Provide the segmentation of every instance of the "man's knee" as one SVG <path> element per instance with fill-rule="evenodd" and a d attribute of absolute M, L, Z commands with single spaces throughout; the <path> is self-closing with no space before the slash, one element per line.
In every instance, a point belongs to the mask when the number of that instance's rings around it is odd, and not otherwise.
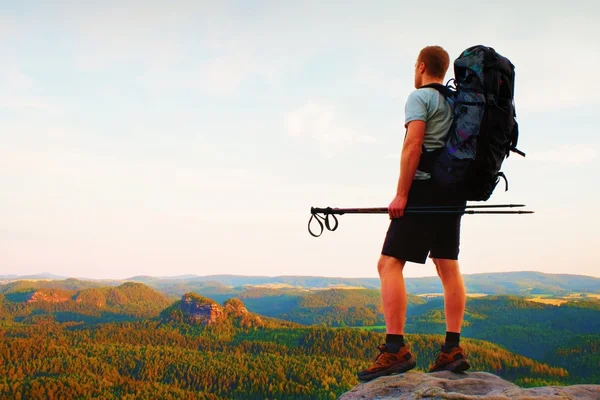
<path fill-rule="evenodd" d="M 381 276 L 384 273 L 390 270 L 397 269 L 402 270 L 404 266 L 405 262 L 397 259 L 393 257 L 387 256 L 382 254 L 379 259 L 377 266 L 379 275 Z"/>
<path fill-rule="evenodd" d="M 436 268 L 438 275 L 442 280 L 444 277 L 453 276 L 460 273 L 459 267 L 458 260 L 445 259 L 435 258 L 431 258 Z"/>
<path fill-rule="evenodd" d="M 439 259 L 433 258 L 432 260 L 436 268 L 437 273 L 440 278 L 442 277 L 442 275 L 441 273 Z"/>

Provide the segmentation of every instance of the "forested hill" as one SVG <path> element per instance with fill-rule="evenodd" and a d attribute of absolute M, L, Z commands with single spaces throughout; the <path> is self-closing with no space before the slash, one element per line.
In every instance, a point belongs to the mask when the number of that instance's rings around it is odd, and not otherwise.
<path fill-rule="evenodd" d="M 294 327 L 298 328 L 302 325 L 291 322 L 263 316 L 255 313 L 249 312 L 242 301 L 236 298 L 231 298 L 225 301 L 222 306 L 212 299 L 193 293 L 188 293 L 183 296 L 181 300 L 174 303 L 161 312 L 159 318 L 161 322 L 166 323 L 209 326 L 217 326 L 223 329 L 223 326 L 243 328 L 271 328 Z"/>
<path fill-rule="evenodd" d="M 0 316 L 18 321 L 28 321 L 48 315 L 60 322 L 72 321 L 93 322 L 103 322 L 136 318 L 147 318 L 156 316 L 173 302 L 166 296 L 143 284 L 131 282 L 124 283 L 116 287 L 95 287 L 78 290 L 63 289 L 64 285 L 59 282 L 56 288 L 52 288 L 51 282 L 45 282 L 44 288 L 35 288 L 36 285 L 13 286 L 0 297 Z"/>
<path fill-rule="evenodd" d="M 15 324 L 0 327 L 0 398 L 15 399 L 93 398 L 114 399 L 132 398 L 139 399 L 167 398 L 186 399 L 262 399 L 266 398 L 289 399 L 299 398 L 334 399 L 358 383 L 355 373 L 371 364 L 377 352 L 376 347 L 383 340 L 383 334 L 350 329 L 237 326 L 231 324 L 191 325 L 187 323 L 147 321 L 112 323 L 83 327 L 47 322 L 35 324 Z M 475 370 L 486 370 L 525 386 L 569 383 L 570 377 L 567 370 L 537 362 L 485 341 L 465 340 L 464 345 Z M 442 336 L 406 335 L 417 360 L 417 369 L 424 371 L 434 360 Z"/>
<path fill-rule="evenodd" d="M 119 281 L 103 281 L 83 280 L 71 278 L 65 279 L 39 280 L 22 279 L 9 281 L 4 284 L 0 284 L 0 294 L 23 291 L 31 289 L 47 289 L 78 290 L 111 286 L 117 286 L 123 283 Z"/>
<path fill-rule="evenodd" d="M 274 310 L 269 308 L 267 303 L 254 298 L 246 298 L 242 295 L 249 307 L 267 315 L 308 325 L 319 324 L 330 326 L 368 326 L 384 324 L 383 311 L 380 291 L 373 289 L 359 289 L 355 290 L 339 289 L 329 289 L 304 292 L 287 305 L 282 300 Z M 418 296 L 408 295 L 409 307 L 426 304 L 427 300 Z"/>

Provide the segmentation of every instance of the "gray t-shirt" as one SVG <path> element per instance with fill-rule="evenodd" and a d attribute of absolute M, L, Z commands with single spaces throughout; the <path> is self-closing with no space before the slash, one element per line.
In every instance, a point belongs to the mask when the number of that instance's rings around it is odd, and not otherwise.
<path fill-rule="evenodd" d="M 424 121 L 426 125 L 423 145 L 428 152 L 444 146 L 446 137 L 452 122 L 452 110 L 450 105 L 443 95 L 437 90 L 433 88 L 424 88 L 413 91 L 408 98 L 405 107 L 405 127 L 410 122 L 416 120 Z M 417 169 L 414 180 L 422 180 L 430 178 L 430 174 Z"/>

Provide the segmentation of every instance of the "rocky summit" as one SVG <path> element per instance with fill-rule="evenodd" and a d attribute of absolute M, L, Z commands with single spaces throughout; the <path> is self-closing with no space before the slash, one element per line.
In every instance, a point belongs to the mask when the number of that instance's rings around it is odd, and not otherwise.
<path fill-rule="evenodd" d="M 210 299 L 194 293 L 186 293 L 177 305 L 166 310 L 162 314 L 168 318 L 173 317 L 173 312 L 178 308 L 182 315 L 183 321 L 193 324 L 204 325 L 217 325 L 230 323 L 239 327 L 250 327 L 263 326 L 264 322 L 259 315 L 248 312 L 242 301 L 236 298 L 231 298 L 224 302 L 223 306 Z"/>
<path fill-rule="evenodd" d="M 181 309 L 189 318 L 197 323 L 199 323 L 207 325 L 217 323 L 223 316 L 223 308 L 214 301 L 192 293 L 187 293 L 182 298 L 181 305 Z"/>
<path fill-rule="evenodd" d="M 409 400 L 424 399 L 479 399 L 496 400 L 515 399 L 526 400 L 549 399 L 600 400 L 600 385 L 548 386 L 544 387 L 522 388 L 495 375 L 484 372 L 473 372 L 457 374 L 447 371 L 433 373 L 411 372 L 403 374 L 381 377 L 365 383 L 360 384 L 341 396 L 339 400 L 372 399 L 388 400 L 395 399 Z"/>

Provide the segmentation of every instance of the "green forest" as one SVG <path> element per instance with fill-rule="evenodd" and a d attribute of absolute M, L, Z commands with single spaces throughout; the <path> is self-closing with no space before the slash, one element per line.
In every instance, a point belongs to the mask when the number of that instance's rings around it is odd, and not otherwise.
<path fill-rule="evenodd" d="M 362 328 L 382 324 L 379 292 L 375 289 L 304 291 L 303 295 L 283 290 L 254 288 L 237 297 L 221 297 L 218 301 L 201 293 L 187 293 L 178 299 L 137 282 L 105 287 L 69 282 L 69 285 L 32 282 L 0 287 L 0 399 L 7 399 L 230 399 L 336 398 L 359 383 L 355 374 L 373 361 L 384 338 L 384 332 Z M 462 343 L 475 371 L 488 371 L 522 386 L 563 385 L 578 383 L 600 383 L 600 300 L 592 298 L 578 298 L 559 306 L 536 303 L 519 296 L 489 296 L 469 299 Z M 411 296 L 406 337 L 420 371 L 426 371 L 435 358 L 444 336 L 442 299 Z"/>

